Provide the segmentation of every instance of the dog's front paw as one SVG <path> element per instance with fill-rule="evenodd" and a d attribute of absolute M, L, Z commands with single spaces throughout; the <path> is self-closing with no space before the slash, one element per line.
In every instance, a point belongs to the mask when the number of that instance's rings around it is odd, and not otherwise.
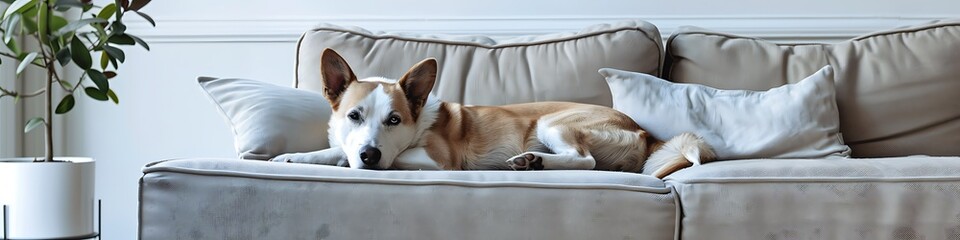
<path fill-rule="evenodd" d="M 270 159 L 269 161 L 274 162 L 296 163 L 301 163 L 306 162 L 304 158 L 306 154 L 298 153 L 288 153 L 286 154 L 282 154 Z"/>
<path fill-rule="evenodd" d="M 515 170 L 543 170 L 542 158 L 532 153 L 524 153 L 511 158 L 506 161 L 509 167 Z"/>

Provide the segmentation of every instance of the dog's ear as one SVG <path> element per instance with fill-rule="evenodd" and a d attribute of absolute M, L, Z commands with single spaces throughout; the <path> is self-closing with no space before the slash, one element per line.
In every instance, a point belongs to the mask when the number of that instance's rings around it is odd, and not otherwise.
<path fill-rule="evenodd" d="M 329 101 L 333 110 L 337 110 L 340 100 L 342 94 L 350 84 L 357 81 L 357 78 L 348 64 L 337 52 L 330 48 L 326 48 L 321 55 L 321 63 L 320 70 L 324 89 L 323 94 Z"/>
<path fill-rule="evenodd" d="M 428 58 L 420 62 L 411 68 L 397 83 L 404 93 L 409 103 L 412 115 L 416 119 L 421 109 L 425 103 L 435 83 L 437 75 L 438 68 L 436 59 L 432 58 Z"/>

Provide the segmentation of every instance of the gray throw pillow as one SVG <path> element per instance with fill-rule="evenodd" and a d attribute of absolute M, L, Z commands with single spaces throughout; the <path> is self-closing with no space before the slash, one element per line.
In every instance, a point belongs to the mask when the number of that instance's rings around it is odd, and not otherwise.
<path fill-rule="evenodd" d="M 614 108 L 629 115 L 642 127 L 658 139 L 668 139 L 684 132 L 690 132 L 700 136 L 713 147 L 719 159 L 790 158 L 819 158 L 831 156 L 848 157 L 851 149 L 843 143 L 839 130 L 839 116 L 836 102 L 832 67 L 827 66 L 798 83 L 784 85 L 767 91 L 721 90 L 697 84 L 685 84 L 673 83 L 650 75 L 605 68 L 599 71 L 606 79 L 612 92 Z"/>
<path fill-rule="evenodd" d="M 266 160 L 283 153 L 292 152 L 306 152 L 328 148 L 327 126 L 331 111 L 329 104 L 325 98 L 319 93 L 282 86 L 255 80 L 227 78 L 198 77 L 199 84 L 216 105 L 233 129 L 236 150 L 240 158 Z"/>

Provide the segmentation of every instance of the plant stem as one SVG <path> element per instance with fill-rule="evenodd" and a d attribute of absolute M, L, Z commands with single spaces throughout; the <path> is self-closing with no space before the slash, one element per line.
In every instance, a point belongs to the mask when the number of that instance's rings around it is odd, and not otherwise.
<path fill-rule="evenodd" d="M 0 96 L 7 96 L 24 98 L 37 96 L 45 92 L 45 89 L 41 89 L 29 94 L 23 94 L 16 92 L 12 92 L 2 88 L 0 88 Z"/>
<path fill-rule="evenodd" d="M 84 78 L 86 75 L 86 71 L 83 71 L 80 76 L 77 82 L 78 83 L 74 85 L 73 89 L 70 89 L 69 92 L 73 92 L 77 90 L 77 89 L 82 87 L 82 83 Z"/>
<path fill-rule="evenodd" d="M 52 91 L 49 91 L 45 94 L 46 98 L 45 126 L 46 138 L 46 152 L 45 161 L 49 162 L 53 161 L 54 152 L 53 145 L 53 134 L 52 129 L 53 121 L 52 116 L 53 110 L 52 95 Z M 53 76 L 54 66 L 50 65 L 47 69 L 47 85 L 45 89 L 51 90 L 53 86 Z"/>
<path fill-rule="evenodd" d="M 64 81 L 62 80 L 61 80 L 57 72 L 55 70 L 54 73 L 54 81 L 59 84 L 64 91 L 71 91 L 72 89 L 67 88 L 67 87 L 60 83 Z M 68 81 L 67 83 L 69 83 Z"/>
<path fill-rule="evenodd" d="M 17 56 L 8 53 L 2 52 L 0 52 L 0 56 L 5 56 L 13 59 L 20 60 Z M 45 67 L 44 65 L 33 62 L 32 62 L 29 64 L 39 67 Z"/>
<path fill-rule="evenodd" d="M 54 80 L 54 76 L 56 70 L 53 58 L 55 54 L 51 51 L 49 55 L 44 47 L 44 41 L 40 41 L 40 38 L 36 35 L 34 35 L 37 39 L 40 46 L 40 49 L 45 59 L 47 73 L 46 92 L 46 105 L 45 118 L 46 120 L 44 124 L 46 135 L 45 147 L 46 147 L 45 161 L 52 162 L 54 154 L 53 139 L 53 120 L 52 116 L 53 110 L 52 93 Z M 51 12 L 52 8 L 50 4 L 41 4 L 40 6 L 45 5 L 47 11 Z M 47 26 L 47 31 L 49 31 L 49 13 L 46 20 Z M 44 32 L 41 34 L 48 34 L 48 32 Z"/>

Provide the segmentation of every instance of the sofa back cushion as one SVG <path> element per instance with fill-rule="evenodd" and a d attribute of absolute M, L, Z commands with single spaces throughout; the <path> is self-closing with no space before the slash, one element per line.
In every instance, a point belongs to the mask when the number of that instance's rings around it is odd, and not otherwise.
<path fill-rule="evenodd" d="M 667 41 L 663 78 L 676 82 L 703 84 L 724 89 L 765 90 L 788 83 L 795 83 L 826 65 L 832 65 L 836 73 L 837 102 L 840 113 L 840 128 L 843 138 L 852 149 L 853 156 L 864 157 L 913 155 L 960 155 L 960 79 L 960 20 L 948 20 L 874 33 L 833 44 L 778 44 L 754 38 L 735 36 L 692 27 L 682 28 Z"/>
<path fill-rule="evenodd" d="M 396 79 L 402 76 L 411 66 L 428 57 L 437 58 L 440 68 L 433 92 L 445 101 L 479 105 L 496 105 L 540 101 L 571 101 L 609 106 L 613 103 L 606 82 L 597 72 L 600 68 L 609 67 L 658 75 L 661 68 L 662 43 L 658 29 L 650 23 L 635 20 L 591 26 L 577 32 L 532 36 L 524 36 L 498 40 L 481 36 L 454 36 L 372 32 L 360 28 L 322 25 L 304 34 L 299 43 L 295 87 L 317 91 L 323 90 L 319 72 L 320 56 L 325 47 L 334 49 L 348 62 L 359 78 L 378 76 Z"/>

